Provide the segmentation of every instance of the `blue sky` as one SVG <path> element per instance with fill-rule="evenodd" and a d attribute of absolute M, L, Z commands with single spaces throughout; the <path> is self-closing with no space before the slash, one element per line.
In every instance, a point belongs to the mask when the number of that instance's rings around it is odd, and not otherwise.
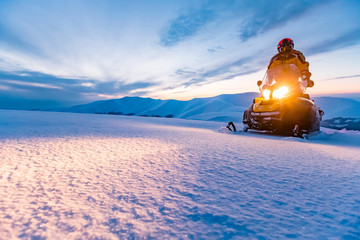
<path fill-rule="evenodd" d="M 36 0 L 0 0 L 0 108 L 36 108 L 73 105 L 101 99 L 118 98 L 125 96 L 137 96 L 167 99 L 186 99 L 252 91 L 257 91 L 256 81 L 262 78 L 271 57 L 275 54 L 278 41 L 286 36 L 295 40 L 295 48 L 303 52 L 309 62 L 315 85 L 309 94 L 352 93 L 360 92 L 360 0 L 325 0 L 279 1 L 256 0 L 252 1 L 214 0 L 205 1 L 187 0 L 122 1 L 110 0 L 66 0 L 58 1 Z"/>

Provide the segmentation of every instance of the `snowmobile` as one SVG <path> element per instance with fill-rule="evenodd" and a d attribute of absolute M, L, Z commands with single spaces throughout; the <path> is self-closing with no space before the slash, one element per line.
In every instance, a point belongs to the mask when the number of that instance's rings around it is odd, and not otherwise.
<path fill-rule="evenodd" d="M 324 113 L 305 92 L 307 87 L 312 87 L 313 82 L 308 86 L 308 81 L 302 79 L 299 70 L 295 64 L 283 64 L 268 70 L 263 79 L 257 82 L 260 92 L 262 96 L 254 99 L 252 104 L 249 109 L 244 111 L 243 116 L 243 131 L 247 131 L 250 129 L 257 131 L 261 131 L 270 132 L 281 135 L 288 135 L 302 138 L 305 134 L 320 131 L 320 122 Z M 236 131 L 235 125 L 230 121 L 227 127 L 229 130 Z"/>

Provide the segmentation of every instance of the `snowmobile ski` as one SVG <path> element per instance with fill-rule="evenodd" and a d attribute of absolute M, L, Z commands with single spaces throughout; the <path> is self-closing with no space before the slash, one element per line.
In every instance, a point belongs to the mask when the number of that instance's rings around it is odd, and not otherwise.
<path fill-rule="evenodd" d="M 236 132 L 237 130 L 234 123 L 231 121 L 230 121 L 226 127 L 227 129 L 233 132 Z"/>

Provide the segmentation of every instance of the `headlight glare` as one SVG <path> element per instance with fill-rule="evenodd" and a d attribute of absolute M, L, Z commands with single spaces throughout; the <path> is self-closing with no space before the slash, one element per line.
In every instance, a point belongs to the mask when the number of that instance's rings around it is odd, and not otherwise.
<path fill-rule="evenodd" d="M 265 100 L 269 100 L 270 98 L 270 92 L 271 94 L 270 90 L 266 89 L 264 90 L 263 91 L 263 98 L 264 96 Z"/>
<path fill-rule="evenodd" d="M 273 91 L 273 98 L 279 99 L 285 97 L 289 91 L 287 87 L 282 87 Z"/>

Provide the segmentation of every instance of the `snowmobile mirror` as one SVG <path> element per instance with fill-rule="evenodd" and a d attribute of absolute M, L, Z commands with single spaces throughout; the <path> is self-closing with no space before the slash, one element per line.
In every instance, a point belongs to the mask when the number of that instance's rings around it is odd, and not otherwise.
<path fill-rule="evenodd" d="M 258 84 L 259 88 L 262 83 L 262 81 L 260 79 L 258 82 L 257 80 L 257 86 Z"/>

